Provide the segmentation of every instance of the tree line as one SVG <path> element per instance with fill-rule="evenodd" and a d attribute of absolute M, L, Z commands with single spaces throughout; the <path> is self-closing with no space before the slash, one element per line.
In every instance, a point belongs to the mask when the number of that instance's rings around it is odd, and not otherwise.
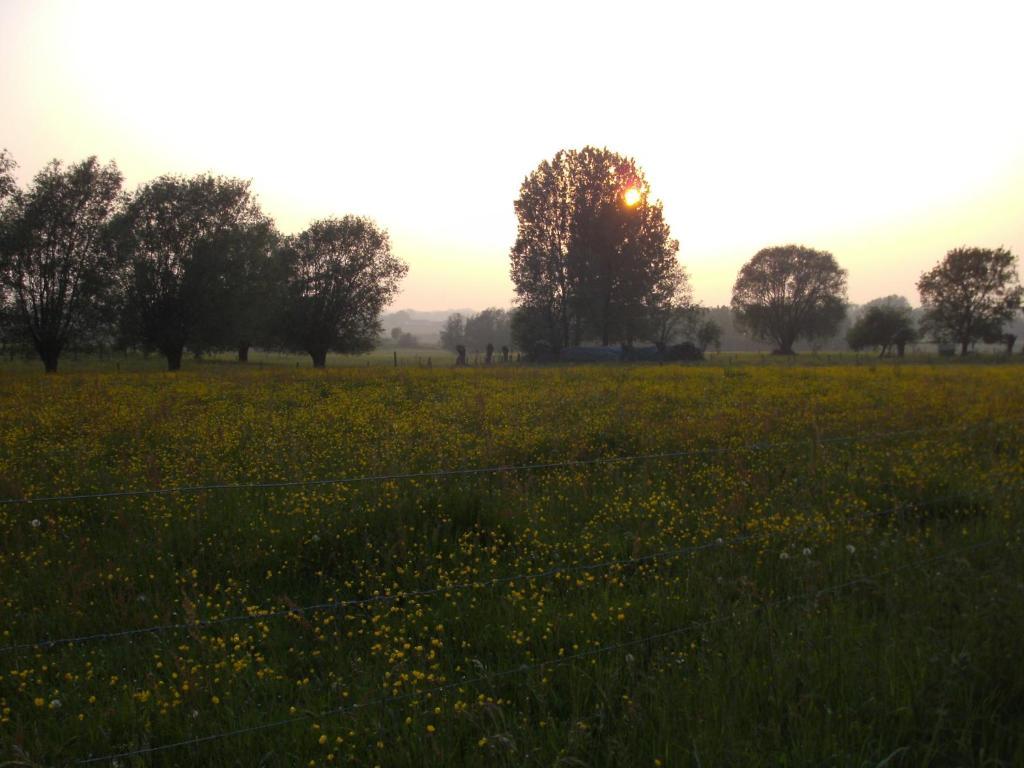
<path fill-rule="evenodd" d="M 678 242 L 671 237 L 660 202 L 652 199 L 645 177 L 634 161 L 606 149 L 563 150 L 539 165 L 523 182 L 515 206 L 518 222 L 517 238 L 511 252 L 511 274 L 518 300 L 510 322 L 516 344 L 539 358 L 582 343 L 631 345 L 642 340 L 662 346 L 679 337 L 705 349 L 721 337 L 721 325 L 703 317 L 705 310 L 693 302 L 687 275 L 676 261 Z M 854 349 L 874 348 L 901 355 L 907 344 L 926 337 L 940 343 L 957 343 L 964 355 L 975 342 L 1004 343 L 1010 351 L 1015 338 L 1004 329 L 1020 307 L 1022 295 L 1015 256 L 1007 250 L 963 246 L 949 251 L 939 264 L 920 276 L 917 286 L 922 300 L 923 320 L 915 324 L 908 302 L 888 297 L 872 302 L 849 329 L 846 342 Z M 833 338 L 848 312 L 847 273 L 827 251 L 794 244 L 763 248 L 742 267 L 733 286 L 731 309 L 737 327 L 757 340 L 770 342 L 777 354 L 793 354 L 795 343 Z"/>
<path fill-rule="evenodd" d="M 309 353 L 315 367 L 324 367 L 328 352 L 355 353 L 372 349 L 381 333 L 380 312 L 395 296 L 408 267 L 392 254 L 388 233 L 370 219 L 352 215 L 318 220 L 298 234 L 283 235 L 260 207 L 247 181 L 215 175 L 161 176 L 127 193 L 116 163 L 101 164 L 94 156 L 70 166 L 54 159 L 22 190 L 14 181 L 14 160 L 0 151 L 0 335 L 5 345 L 20 344 L 33 348 L 48 371 L 56 371 L 61 353 L 72 343 L 160 352 L 171 370 L 179 369 L 183 353 L 235 349 L 243 363 L 253 345 Z M 441 334 L 442 347 L 476 351 L 515 348 L 540 361 L 582 344 L 631 346 L 647 342 L 664 349 L 681 343 L 701 352 L 720 343 L 723 326 L 694 300 L 688 275 L 677 259 L 679 247 L 636 161 L 606 149 L 562 150 L 527 176 L 514 203 L 518 231 L 510 253 L 510 272 L 517 299 L 512 311 L 490 308 L 472 316 L 451 315 Z M 870 303 L 847 331 L 851 348 L 898 354 L 920 338 L 959 345 L 963 354 L 977 341 L 1014 345 L 1005 327 L 1022 304 L 1016 257 L 1006 248 L 955 247 L 918 281 L 923 313 L 917 323 L 907 301 L 892 296 Z M 798 245 L 764 247 L 741 268 L 734 285 L 730 310 L 738 329 L 791 355 L 797 342 L 830 339 L 847 317 L 846 272 L 829 252 Z"/>
<path fill-rule="evenodd" d="M 179 369 L 185 349 L 197 353 L 233 348 L 244 363 L 251 345 L 274 347 L 309 353 L 315 367 L 324 367 L 328 351 L 348 353 L 371 350 L 380 332 L 379 313 L 393 298 L 408 267 L 392 254 L 388 233 L 368 218 L 349 215 L 318 220 L 298 234 L 283 235 L 262 211 L 246 180 L 204 174 L 191 177 L 164 175 L 129 193 L 123 190 L 123 178 L 115 163 L 101 164 L 94 156 L 70 166 L 54 159 L 22 190 L 14 183 L 15 164 L 7 152 L 0 152 L 0 328 L 5 344 L 23 343 L 35 350 L 48 372 L 56 371 L 61 353 L 72 343 L 142 348 L 165 356 L 169 370 Z"/>

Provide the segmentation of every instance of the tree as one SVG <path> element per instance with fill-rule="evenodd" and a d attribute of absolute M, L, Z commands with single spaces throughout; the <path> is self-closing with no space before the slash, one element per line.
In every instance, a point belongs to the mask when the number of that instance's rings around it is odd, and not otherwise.
<path fill-rule="evenodd" d="M 834 335 L 846 312 L 846 271 L 840 268 L 830 253 L 796 245 L 763 248 L 741 269 L 733 288 L 732 306 L 738 325 L 759 339 L 773 341 L 779 354 L 793 354 L 793 345 L 800 337 L 809 340 L 827 338 Z"/>
<path fill-rule="evenodd" d="M 14 207 L 6 205 L 7 199 L 17 194 L 17 187 L 14 177 L 14 171 L 17 165 L 5 148 L 0 153 L 0 259 L 3 259 L 3 246 L 9 226 L 14 215 Z M 13 297 L 9 288 L 0 279 L 0 347 L 11 351 L 12 356 L 17 336 L 17 325 L 14 314 Z"/>
<path fill-rule="evenodd" d="M 67 166 L 54 159 L 38 174 L 24 194 L 10 194 L 11 200 L 5 207 L 0 268 L 0 279 L 8 296 L 10 319 L 31 343 L 49 373 L 56 372 L 60 354 L 72 339 L 97 330 L 104 320 L 116 268 L 104 241 L 105 228 L 119 196 L 122 177 L 115 163 L 101 165 L 93 156 L 79 163 Z"/>
<path fill-rule="evenodd" d="M 550 161 L 543 161 L 524 181 L 514 207 L 518 220 L 517 238 L 511 252 L 511 274 L 520 306 L 528 309 L 532 322 L 518 326 L 542 329 L 542 340 L 556 348 L 578 344 L 588 335 L 597 337 L 606 345 L 617 339 L 629 343 L 646 334 L 650 321 L 649 310 L 673 291 L 681 275 L 676 260 L 678 241 L 671 239 L 660 202 L 650 200 L 647 182 L 634 161 L 605 149 L 585 147 L 581 150 L 562 150 Z"/>
<path fill-rule="evenodd" d="M 701 318 L 705 311 L 701 306 L 694 302 L 690 288 L 681 267 L 673 290 L 670 282 L 666 282 L 663 287 L 670 289 L 663 293 L 659 292 L 654 296 L 648 311 L 648 338 L 663 349 L 678 340 L 688 340 L 693 338 Z"/>
<path fill-rule="evenodd" d="M 535 361 L 545 361 L 551 359 L 562 343 L 558 324 L 551 307 L 541 304 L 535 305 L 523 303 L 513 309 L 510 314 L 510 327 L 513 346 L 525 353 L 528 359 Z"/>
<path fill-rule="evenodd" d="M 696 345 L 703 355 L 709 347 L 714 346 L 717 352 L 720 348 L 721 344 L 722 328 L 714 319 L 707 319 L 698 326 L 695 336 L 696 341 Z"/>
<path fill-rule="evenodd" d="M 221 292 L 223 304 L 216 314 L 225 318 L 221 327 L 206 328 L 204 341 L 209 346 L 220 348 L 235 348 L 239 363 L 248 363 L 248 352 L 254 344 L 269 346 L 277 341 L 277 330 L 274 323 L 276 312 L 283 302 L 283 288 L 286 277 L 281 259 L 277 257 L 276 250 L 281 238 L 271 220 L 256 214 L 251 221 L 226 233 L 222 255 L 224 274 L 224 281 Z"/>
<path fill-rule="evenodd" d="M 403 333 L 402 329 L 399 327 L 392 327 L 390 333 L 390 335 L 393 341 L 397 342 L 402 337 Z"/>
<path fill-rule="evenodd" d="M 406 264 L 392 255 L 388 233 L 367 218 L 352 216 L 315 221 L 306 231 L 286 239 L 283 253 L 288 265 L 287 296 L 282 325 L 287 346 L 310 353 L 315 368 L 325 367 L 327 351 L 354 353 L 372 350 L 382 329 L 379 322 L 380 313 L 397 293 L 399 282 L 409 270 Z"/>
<path fill-rule="evenodd" d="M 125 326 L 134 340 L 159 351 L 167 360 L 169 370 L 179 370 L 185 346 L 197 351 L 227 345 L 226 336 L 239 333 L 241 324 L 231 292 L 240 290 L 244 263 L 250 258 L 263 258 L 263 245 L 272 231 L 272 222 L 263 214 L 251 192 L 249 182 L 231 178 L 201 175 L 190 178 L 163 176 L 141 187 L 129 200 L 123 213 L 116 218 L 112 226 L 114 245 L 127 266 L 125 290 Z"/>
<path fill-rule="evenodd" d="M 970 345 L 979 340 L 999 334 L 1004 324 L 1011 319 L 1021 303 L 1022 291 L 1016 271 L 1017 258 L 1005 248 L 989 249 L 963 246 L 949 251 L 943 261 L 921 276 L 917 285 L 925 312 L 924 327 L 938 339 L 959 342 L 962 356 L 966 354 Z"/>
<path fill-rule="evenodd" d="M 14 177 L 14 172 L 17 167 L 17 165 L 6 149 L 0 149 L 0 205 L 3 205 L 9 197 L 13 197 L 17 191 L 17 186 Z"/>
<path fill-rule="evenodd" d="M 465 343 L 465 319 L 461 313 L 452 313 L 446 320 L 443 328 L 440 333 L 440 341 L 442 348 L 455 352 L 457 346 Z"/>
<path fill-rule="evenodd" d="M 475 352 L 483 351 L 489 343 L 498 347 L 511 345 L 511 334 L 509 314 L 506 310 L 494 307 L 490 307 L 465 319 L 462 343 Z"/>
<path fill-rule="evenodd" d="M 909 302 L 901 296 L 889 296 L 869 302 L 862 310 L 861 314 L 848 330 L 846 336 L 847 342 L 851 348 L 857 351 L 867 348 L 880 349 L 879 357 L 883 357 L 895 348 L 899 357 L 903 357 L 906 344 L 914 342 L 918 335 L 915 327 Z"/>

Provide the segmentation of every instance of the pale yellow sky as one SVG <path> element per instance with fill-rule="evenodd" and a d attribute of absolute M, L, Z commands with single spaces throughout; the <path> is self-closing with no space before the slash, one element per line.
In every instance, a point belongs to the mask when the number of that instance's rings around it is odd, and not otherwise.
<path fill-rule="evenodd" d="M 663 205 L 698 297 L 708 304 L 727 303 L 738 267 L 762 246 L 794 242 L 830 250 L 849 271 L 852 301 L 900 292 L 917 303 L 916 278 L 957 245 L 1005 246 L 1024 256 L 1024 101 L 1021 90 L 1024 2 L 732 3 L 555 2 L 373 3 L 60 2 L 0 0 L 0 141 L 19 161 L 24 182 L 53 156 L 72 161 L 91 154 L 117 159 L 131 187 L 161 173 L 215 172 L 251 178 L 263 205 L 285 232 L 298 231 L 319 216 L 352 213 L 370 215 L 391 232 L 396 253 L 411 265 L 395 308 L 439 309 L 509 304 L 508 253 L 516 232 L 512 202 L 525 175 L 559 149 L 595 144 L 636 157 Z"/>

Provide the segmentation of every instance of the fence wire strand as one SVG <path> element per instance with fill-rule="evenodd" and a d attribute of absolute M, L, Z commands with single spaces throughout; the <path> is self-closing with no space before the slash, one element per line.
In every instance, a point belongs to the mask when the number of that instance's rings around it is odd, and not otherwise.
<path fill-rule="evenodd" d="M 189 631 L 239 623 L 250 623 L 318 612 L 336 612 L 375 604 L 396 602 L 470 590 L 484 590 L 512 583 L 550 578 L 560 575 L 631 566 L 693 554 L 699 552 L 768 538 L 771 532 L 763 530 L 727 538 L 717 537 L 700 543 L 655 552 L 640 556 L 558 566 L 536 572 L 518 573 L 477 582 L 460 582 L 423 589 L 402 591 L 363 598 L 339 601 L 329 601 L 268 611 L 239 614 L 213 619 L 171 623 L 15 644 L 0 647 L 0 655 L 32 650 L 49 650 L 53 648 L 179 631 Z M 811 521 L 787 530 L 787 536 L 798 536 L 826 524 L 848 525 L 877 517 L 898 514 L 905 511 L 964 498 L 962 494 L 949 494 L 922 501 L 906 502 L 828 521 Z"/>
<path fill-rule="evenodd" d="M 999 543 L 998 539 L 991 539 L 938 555 L 919 559 L 903 565 L 887 568 L 868 576 L 861 576 L 833 586 L 773 600 L 742 611 L 735 611 L 725 616 L 688 624 L 677 628 L 631 640 L 610 644 L 560 657 L 483 674 L 403 694 L 377 697 L 363 702 L 331 708 L 315 713 L 303 713 L 288 718 L 155 746 L 79 759 L 74 764 L 81 765 L 138 757 L 181 748 L 197 746 L 219 740 L 274 729 L 309 720 L 348 715 L 362 709 L 393 704 L 497 679 L 525 674 L 616 651 L 666 640 L 670 638 L 707 628 L 795 602 L 813 599 L 840 591 L 856 584 L 867 583 L 898 572 L 948 559 Z"/>

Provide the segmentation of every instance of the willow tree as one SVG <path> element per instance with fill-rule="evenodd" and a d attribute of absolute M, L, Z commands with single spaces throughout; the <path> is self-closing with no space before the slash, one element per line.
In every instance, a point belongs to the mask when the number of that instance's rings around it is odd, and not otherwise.
<path fill-rule="evenodd" d="M 925 312 L 923 326 L 938 339 L 948 339 L 959 343 L 962 355 L 967 353 L 969 346 L 976 341 L 1001 335 L 1003 326 L 1011 319 L 1021 304 L 1022 292 L 1017 273 L 1017 258 L 1005 248 L 990 249 L 971 247 L 961 247 L 949 251 L 943 261 L 921 276 L 917 285 Z"/>
<path fill-rule="evenodd" d="M 778 354 L 793 354 L 793 345 L 801 338 L 809 340 L 828 338 L 835 335 L 846 313 L 846 271 L 839 267 L 831 253 L 796 245 L 763 248 L 742 267 L 733 288 L 732 307 L 738 325 L 759 339 L 774 342 Z"/>
<path fill-rule="evenodd" d="M 544 342 L 556 348 L 579 344 L 584 338 L 598 338 L 604 345 L 616 341 L 630 342 L 649 334 L 651 322 L 650 309 L 673 297 L 686 277 L 677 264 L 678 242 L 671 237 L 660 202 L 651 199 L 647 181 L 635 161 L 603 148 L 585 147 L 581 150 L 563 150 L 539 165 L 523 182 L 515 207 L 518 222 L 517 237 L 511 251 L 511 273 L 522 315 L 536 319 L 535 328 L 543 330 Z"/>
<path fill-rule="evenodd" d="M 60 355 L 72 339 L 97 332 L 105 319 L 109 296 L 116 268 L 105 242 L 105 229 L 121 190 L 122 176 L 113 162 L 103 166 L 93 157 L 67 167 L 56 159 L 39 172 L 24 193 L 6 191 L 12 199 L 5 205 L 0 268 L 0 280 L 7 295 L 9 322 L 17 333 L 28 340 L 41 359 L 46 372 L 56 372 Z M 10 187 L 6 181 L 0 187 Z"/>
<path fill-rule="evenodd" d="M 126 327 L 140 344 L 157 350 L 166 358 L 169 370 L 179 370 L 185 346 L 198 351 L 237 344 L 238 329 L 233 313 L 240 310 L 231 295 L 243 290 L 239 283 L 240 265 L 256 253 L 257 257 L 273 238 L 273 224 L 260 209 L 247 181 L 209 175 L 191 177 L 163 176 L 143 186 L 133 195 L 112 225 L 113 239 L 126 265 Z"/>
<path fill-rule="evenodd" d="M 372 350 L 382 329 L 379 320 L 382 311 L 397 293 L 399 283 L 408 271 L 408 266 L 391 253 L 389 234 L 368 218 L 353 216 L 317 220 L 304 232 L 286 239 L 281 252 L 286 280 L 280 328 L 286 346 L 309 353 L 315 368 L 325 367 L 327 352 L 356 353 Z"/>

